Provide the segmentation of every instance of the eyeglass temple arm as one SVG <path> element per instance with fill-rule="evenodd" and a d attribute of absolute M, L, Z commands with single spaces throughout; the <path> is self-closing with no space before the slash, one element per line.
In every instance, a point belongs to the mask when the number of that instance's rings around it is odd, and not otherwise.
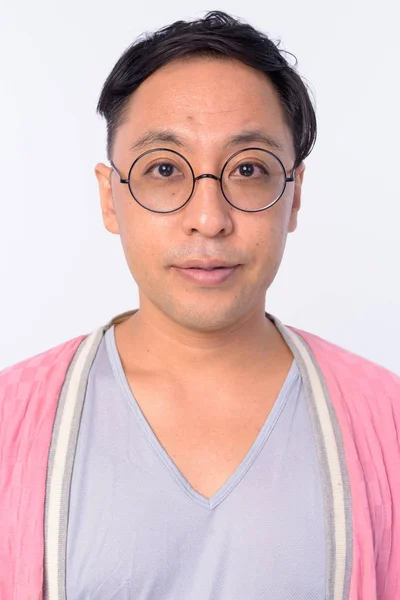
<path fill-rule="evenodd" d="M 295 180 L 295 171 L 296 167 L 294 166 L 293 166 L 291 174 L 289 177 L 286 177 L 286 181 L 287 183 L 296 181 Z"/>
<path fill-rule="evenodd" d="M 115 166 L 113 162 L 111 160 L 110 163 L 112 168 L 115 172 L 119 178 L 120 179 L 120 183 L 127 184 L 129 183 L 128 179 L 123 179 L 120 174 L 118 170 Z"/>

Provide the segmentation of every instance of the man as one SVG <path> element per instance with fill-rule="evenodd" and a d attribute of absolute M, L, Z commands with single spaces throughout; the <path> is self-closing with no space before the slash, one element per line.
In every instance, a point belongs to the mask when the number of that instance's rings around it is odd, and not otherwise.
<path fill-rule="evenodd" d="M 392 600 L 400 597 L 400 379 L 393 373 L 312 334 L 289 327 L 265 310 L 265 296 L 280 266 L 288 233 L 296 230 L 305 160 L 313 146 L 316 132 L 315 117 L 305 84 L 269 39 L 249 25 L 218 11 L 194 22 L 180 21 L 135 43 L 122 55 L 104 84 L 97 110 L 107 119 L 109 165 L 96 165 L 103 219 L 107 230 L 120 236 L 127 262 L 139 289 L 140 308 L 114 317 L 108 324 L 1 372 L 0 383 L 3 422 L 1 496 L 1 599 L 42 598 L 52 599 L 157 599 Z"/>

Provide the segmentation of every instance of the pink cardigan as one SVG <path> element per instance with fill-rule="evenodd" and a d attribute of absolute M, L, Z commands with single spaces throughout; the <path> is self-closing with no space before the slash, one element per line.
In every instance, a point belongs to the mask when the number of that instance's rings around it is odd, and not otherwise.
<path fill-rule="evenodd" d="M 326 600 L 400 600 L 400 378 L 390 371 L 314 335 L 285 325 L 267 312 L 293 352 L 301 372 L 314 434 L 324 491 L 327 555 Z M 69 490 L 79 423 L 90 368 L 105 331 L 112 325 L 126 319 L 134 310 L 116 317 L 90 334 L 78 337 L 0 372 L 0 600 L 65 600 L 65 561 Z"/>

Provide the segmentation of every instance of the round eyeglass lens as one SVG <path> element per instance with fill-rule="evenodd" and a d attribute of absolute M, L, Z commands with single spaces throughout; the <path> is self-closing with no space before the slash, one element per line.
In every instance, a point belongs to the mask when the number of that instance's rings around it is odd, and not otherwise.
<path fill-rule="evenodd" d="M 277 157 L 266 150 L 258 149 L 246 149 L 233 156 L 225 165 L 222 176 L 222 189 L 225 197 L 234 207 L 246 211 L 257 211 L 267 208 L 281 197 L 286 185 L 286 175 L 283 165 Z"/>
<path fill-rule="evenodd" d="M 137 202 L 147 209 L 157 212 L 168 212 L 176 210 L 183 206 L 192 194 L 194 182 L 192 170 L 188 162 L 178 154 L 171 150 L 160 150 L 149 151 L 137 159 L 132 166 L 129 177 L 129 184 L 131 192 Z"/>

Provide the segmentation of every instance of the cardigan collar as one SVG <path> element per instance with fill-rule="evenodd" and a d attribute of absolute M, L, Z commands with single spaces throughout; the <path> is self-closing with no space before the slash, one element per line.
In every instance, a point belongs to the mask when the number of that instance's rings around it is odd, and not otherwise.
<path fill-rule="evenodd" d="M 285 325 L 275 316 L 266 312 L 266 316 L 272 321 L 292 352 L 300 371 L 318 457 L 323 491 L 327 558 L 326 565 L 326 600 L 344 600 L 348 598 L 350 579 L 352 551 L 352 522 L 349 479 L 340 429 L 327 385 L 312 349 L 302 336 L 300 331 Z M 123 322 L 138 310 L 132 310 L 117 315 L 95 330 L 81 342 L 69 366 L 59 398 L 48 461 L 45 507 L 45 549 L 44 600 L 66 600 L 66 550 L 69 501 L 73 467 L 81 417 L 90 370 L 105 332 L 113 325 Z"/>

